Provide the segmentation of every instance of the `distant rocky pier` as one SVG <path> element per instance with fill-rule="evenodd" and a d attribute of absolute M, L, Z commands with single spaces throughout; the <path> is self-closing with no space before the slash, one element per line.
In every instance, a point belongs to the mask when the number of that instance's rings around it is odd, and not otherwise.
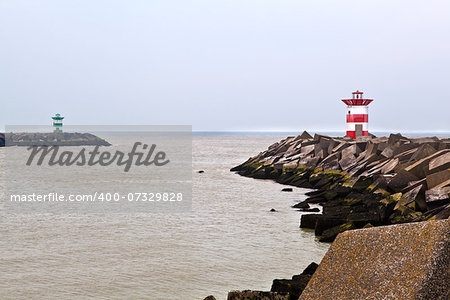
<path fill-rule="evenodd" d="M 89 133 L 75 133 L 65 132 L 63 133 L 8 133 L 4 134 L 0 133 L 0 147 L 7 146 L 110 146 L 111 144 L 105 140 Z"/>

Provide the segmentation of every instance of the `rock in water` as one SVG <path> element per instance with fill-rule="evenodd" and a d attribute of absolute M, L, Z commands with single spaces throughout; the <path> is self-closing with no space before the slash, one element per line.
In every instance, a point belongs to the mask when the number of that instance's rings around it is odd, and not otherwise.
<path fill-rule="evenodd" d="M 340 234 L 332 245 L 301 295 L 299 299 L 450 299 L 450 289 L 448 288 L 450 280 L 450 220 L 439 220 L 378 227 L 348 231 Z"/>
<path fill-rule="evenodd" d="M 300 295 L 308 283 L 318 266 L 317 264 L 313 262 L 304 270 L 301 274 L 292 276 L 292 279 L 277 279 L 273 280 L 273 283 L 271 288 L 271 292 L 284 293 L 288 292 L 290 295 L 290 299 L 298 299 Z"/>
<path fill-rule="evenodd" d="M 317 269 L 318 268 L 318 264 L 314 262 L 312 262 L 302 273 L 302 275 L 313 275 Z"/>
<path fill-rule="evenodd" d="M 309 204 L 305 202 L 300 202 L 292 206 L 292 208 L 299 208 L 306 209 L 310 208 Z"/>
<path fill-rule="evenodd" d="M 318 217 L 322 216 L 319 214 L 306 214 L 301 216 L 300 224 L 300 228 L 302 228 L 315 229 Z"/>
<path fill-rule="evenodd" d="M 269 292 L 255 291 L 246 290 L 242 291 L 230 291 L 228 294 L 227 300 L 290 300 L 290 297 L 288 293 L 279 293 Z"/>
<path fill-rule="evenodd" d="M 297 211 L 308 212 L 320 212 L 320 209 L 316 207 L 312 208 L 306 208 L 300 209 Z"/>

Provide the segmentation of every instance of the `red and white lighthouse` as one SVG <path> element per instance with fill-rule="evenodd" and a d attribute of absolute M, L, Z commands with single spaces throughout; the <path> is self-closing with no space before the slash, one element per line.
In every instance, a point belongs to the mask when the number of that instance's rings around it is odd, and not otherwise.
<path fill-rule="evenodd" d="M 361 136 L 368 136 L 368 106 L 374 99 L 363 99 L 363 93 L 358 90 L 352 93 L 354 98 L 350 99 L 341 99 L 347 106 L 347 127 L 346 136 L 352 137 L 354 139 Z"/>

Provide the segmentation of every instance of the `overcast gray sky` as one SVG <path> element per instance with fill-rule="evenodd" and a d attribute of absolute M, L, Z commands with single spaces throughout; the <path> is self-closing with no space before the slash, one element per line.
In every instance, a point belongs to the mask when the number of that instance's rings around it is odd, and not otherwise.
<path fill-rule="evenodd" d="M 58 112 L 66 117 L 66 124 L 190 124 L 196 130 L 345 130 L 345 105 L 339 99 L 351 96 L 352 91 L 359 89 L 375 101 L 370 105 L 369 130 L 416 131 L 450 131 L 449 111 L 450 79 L 450 1 L 356 1 L 211 0 L 207 1 L 175 0 L 146 1 L 76 0 L 0 0 L 0 125 L 15 124 L 49 124 L 51 114 Z"/>

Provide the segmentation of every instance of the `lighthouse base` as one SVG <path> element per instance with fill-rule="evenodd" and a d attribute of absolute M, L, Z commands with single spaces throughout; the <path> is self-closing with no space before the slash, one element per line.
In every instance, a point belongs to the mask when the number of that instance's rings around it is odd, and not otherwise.
<path fill-rule="evenodd" d="M 368 136 L 368 131 L 364 131 L 357 133 L 357 131 L 346 131 L 346 136 L 350 137 L 354 139 L 355 139 L 360 136 Z"/>

